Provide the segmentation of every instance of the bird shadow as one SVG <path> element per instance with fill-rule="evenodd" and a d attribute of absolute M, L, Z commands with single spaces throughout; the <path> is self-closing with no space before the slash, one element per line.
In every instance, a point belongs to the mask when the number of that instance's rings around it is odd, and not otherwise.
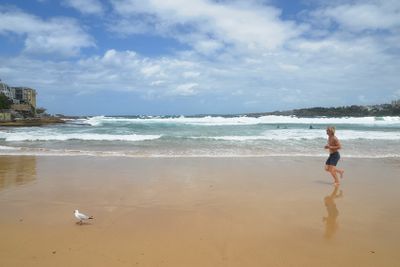
<path fill-rule="evenodd" d="M 75 224 L 79 226 L 88 226 L 93 225 L 89 222 L 76 222 Z"/>

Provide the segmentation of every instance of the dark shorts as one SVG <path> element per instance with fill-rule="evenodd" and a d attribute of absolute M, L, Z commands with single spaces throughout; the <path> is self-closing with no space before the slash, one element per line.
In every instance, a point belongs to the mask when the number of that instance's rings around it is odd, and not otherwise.
<path fill-rule="evenodd" d="M 331 154 L 330 154 L 326 162 L 326 165 L 336 166 L 340 158 L 340 156 L 339 152 L 335 152 Z"/>

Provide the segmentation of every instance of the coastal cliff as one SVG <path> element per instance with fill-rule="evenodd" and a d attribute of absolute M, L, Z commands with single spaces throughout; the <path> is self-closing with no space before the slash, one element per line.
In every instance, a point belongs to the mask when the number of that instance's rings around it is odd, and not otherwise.
<path fill-rule="evenodd" d="M 59 118 L 55 117 L 47 117 L 45 118 L 33 118 L 14 120 L 12 121 L 0 122 L 0 126 L 18 127 L 37 126 L 41 126 L 50 124 L 54 124 L 65 123 L 65 121 Z"/>

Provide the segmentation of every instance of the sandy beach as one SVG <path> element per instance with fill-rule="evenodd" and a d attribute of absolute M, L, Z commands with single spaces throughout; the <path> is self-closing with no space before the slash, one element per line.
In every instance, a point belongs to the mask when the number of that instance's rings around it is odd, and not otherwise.
<path fill-rule="evenodd" d="M 253 266 L 400 266 L 400 228 L 399 159 L 343 159 L 339 165 L 347 171 L 340 187 L 331 186 L 332 179 L 323 171 L 324 157 L 198 158 L 123 158 L 99 157 L 0 156 L 0 266 Z M 94 220 L 82 225 L 76 224 L 73 214 L 75 209 L 94 216 Z"/>

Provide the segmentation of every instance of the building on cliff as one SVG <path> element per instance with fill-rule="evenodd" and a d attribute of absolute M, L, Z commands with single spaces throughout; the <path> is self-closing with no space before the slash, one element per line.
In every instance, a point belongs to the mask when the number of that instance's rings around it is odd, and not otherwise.
<path fill-rule="evenodd" d="M 3 122 L 12 121 L 12 115 L 10 111 L 8 110 L 0 110 L 0 122 Z"/>
<path fill-rule="evenodd" d="M 25 87 L 13 87 L 9 86 L 0 80 L 0 93 L 4 94 L 7 97 L 12 101 L 11 110 L 18 112 L 26 116 L 34 116 L 36 112 L 36 94 L 37 96 L 36 90 L 31 88 Z"/>
<path fill-rule="evenodd" d="M 35 109 L 36 109 L 36 90 L 26 87 L 12 87 L 12 89 L 14 92 L 14 97 L 18 102 L 19 100 L 19 104 L 27 104 L 31 106 Z"/>
<path fill-rule="evenodd" d="M 12 90 L 12 87 L 11 87 L 6 84 L 2 82 L 0 82 L 0 93 L 4 94 L 7 97 L 12 100 L 16 99 L 15 98 L 14 92 L 16 91 Z"/>

